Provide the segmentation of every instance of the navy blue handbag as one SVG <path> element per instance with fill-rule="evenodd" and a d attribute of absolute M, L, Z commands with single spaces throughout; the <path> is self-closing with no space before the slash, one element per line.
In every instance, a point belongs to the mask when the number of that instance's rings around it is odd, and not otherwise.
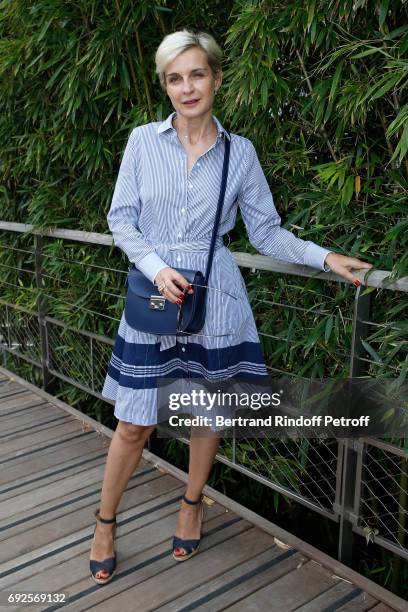
<path fill-rule="evenodd" d="M 127 324 L 137 330 L 158 335 L 174 335 L 178 333 L 189 334 L 198 333 L 204 326 L 206 311 L 207 286 L 211 269 L 220 218 L 225 194 L 229 165 L 230 143 L 229 138 L 224 138 L 225 148 L 220 192 L 205 275 L 200 271 L 182 268 L 174 268 L 192 285 L 194 290 L 192 294 L 185 294 L 183 305 L 174 304 L 162 296 L 155 285 L 139 270 L 133 264 L 128 273 L 126 281 L 127 291 L 124 313 Z"/>

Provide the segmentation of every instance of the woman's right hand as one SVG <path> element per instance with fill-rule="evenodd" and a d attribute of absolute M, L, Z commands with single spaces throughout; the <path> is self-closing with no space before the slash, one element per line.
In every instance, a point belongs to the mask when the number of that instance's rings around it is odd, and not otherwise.
<path fill-rule="evenodd" d="M 159 286 L 165 282 L 166 287 L 161 291 L 161 295 L 173 303 L 178 304 L 182 304 L 184 296 L 184 292 L 176 285 L 178 285 L 189 293 L 193 293 L 193 289 L 188 281 L 176 270 L 170 267 L 165 267 L 158 272 L 155 277 L 154 282 L 155 286 Z"/>

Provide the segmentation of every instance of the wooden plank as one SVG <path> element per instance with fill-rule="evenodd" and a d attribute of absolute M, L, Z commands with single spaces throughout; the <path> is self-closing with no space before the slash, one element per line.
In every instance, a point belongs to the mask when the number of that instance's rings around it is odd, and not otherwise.
<path fill-rule="evenodd" d="M 2 487 L 0 491 L 0 499 L 2 504 L 7 499 L 11 499 L 17 495 L 21 495 L 35 489 L 42 487 L 49 487 L 59 480 L 63 480 L 67 476 L 74 474 L 78 474 L 92 467 L 101 463 L 106 462 L 106 453 L 97 449 L 90 452 L 84 457 L 80 457 L 74 458 L 57 467 L 50 467 L 42 472 L 39 476 L 35 475 L 27 476 L 17 481 L 13 481 Z M 0 528 L 0 541 L 4 534 Z"/>
<path fill-rule="evenodd" d="M 55 519 L 57 523 L 61 516 L 72 513 L 78 508 L 86 507 L 94 503 L 96 508 L 100 501 L 101 483 L 91 484 L 84 487 L 79 491 L 66 491 L 61 497 L 54 499 L 51 503 L 47 502 L 38 504 L 35 508 L 35 510 L 23 508 L 13 516 L 3 518 L 0 522 L 0 529 L 3 539 L 13 536 L 26 530 L 36 529 L 42 524 L 52 523 Z M 161 473 L 157 471 L 149 469 L 138 469 L 132 476 L 120 502 L 120 511 L 126 509 L 128 496 L 132 497 L 132 495 L 144 484 L 164 477 Z M 169 489 L 179 483 L 173 479 L 168 486 Z M 90 522 L 95 521 L 91 511 Z M 132 503 L 137 506 L 137 500 Z M 162 481 L 166 484 L 167 481 Z"/>
<path fill-rule="evenodd" d="M 22 385 L 20 381 L 17 381 L 13 378 L 9 378 L 9 380 L 3 385 L 1 385 L 0 390 L 0 398 L 4 396 L 5 393 L 6 395 L 11 392 L 25 391 L 24 385 Z"/>
<path fill-rule="evenodd" d="M 67 530 L 62 532 L 62 536 L 26 554 L 22 554 L 17 558 L 4 564 L 5 571 L 0 572 L 0 583 L 1 589 L 12 584 L 17 584 L 22 580 L 26 584 L 39 589 L 43 588 L 45 583 L 50 588 L 60 589 L 68 582 L 88 576 L 89 556 L 95 523 L 93 519 L 93 506 L 81 510 L 89 524 L 79 530 L 73 530 L 72 522 L 67 524 Z M 174 491 L 159 498 L 160 502 L 151 500 L 139 506 L 148 512 L 152 531 L 154 532 L 156 522 L 163 516 L 168 514 L 172 499 L 172 511 L 175 512 Z M 133 519 L 135 510 L 122 513 L 123 520 L 128 522 L 119 525 L 117 532 L 117 540 L 122 542 L 122 546 L 129 547 L 128 553 L 131 554 L 131 549 L 138 537 L 137 524 L 137 519 Z M 132 531 L 135 531 L 135 536 L 131 536 Z M 74 516 L 78 515 L 77 511 Z"/>
<path fill-rule="evenodd" d="M 184 589 L 189 588 L 184 578 L 180 581 L 180 571 L 185 572 L 187 563 L 183 565 L 181 570 L 178 563 L 173 560 L 171 553 L 171 543 L 178 516 L 179 503 L 173 504 L 173 515 L 165 520 L 158 521 L 142 527 L 132 534 L 128 534 L 125 539 L 117 541 L 118 559 L 118 577 L 109 584 L 109 597 L 115 596 L 111 603 L 119 597 L 121 601 L 128 601 L 133 612 L 137 601 L 137 610 L 145 610 L 143 602 L 139 600 L 139 589 L 144 589 L 145 582 L 153 579 L 164 588 L 170 571 L 174 582 L 184 582 Z M 71 610 L 81 610 L 96 607 L 101 610 L 107 602 L 107 594 L 99 586 L 94 584 L 88 572 L 84 578 L 84 566 L 88 564 L 89 553 L 77 556 L 77 561 L 82 564 L 82 568 L 74 570 L 82 579 L 75 584 L 65 570 L 65 585 L 59 587 L 72 597 Z M 238 520 L 235 516 L 235 522 L 227 521 L 228 513 L 223 513 L 205 522 L 207 535 L 202 541 L 202 549 L 214 549 L 218 551 L 240 534 L 248 531 L 251 527 L 247 521 Z M 214 513 L 220 510 L 220 506 L 213 506 L 210 511 Z M 190 559 L 189 564 L 194 563 L 194 559 Z"/>
<path fill-rule="evenodd" d="M 26 400 L 19 402 L 18 406 L 11 402 L 5 402 L 0 404 L 0 424 L 9 419 L 18 418 L 31 410 L 40 406 L 45 406 L 50 405 L 42 399 L 28 394 Z"/>
<path fill-rule="evenodd" d="M 4 443 L 25 438 L 30 435 L 32 436 L 40 432 L 48 431 L 58 425 L 69 422 L 73 420 L 70 415 L 53 415 L 47 412 L 42 419 L 34 419 L 30 420 L 24 424 L 20 425 L 9 426 L 9 428 L 2 429 L 3 432 L 0 436 L 0 446 Z"/>
<path fill-rule="evenodd" d="M 346 581 L 340 581 L 340 582 L 317 597 L 312 599 L 301 607 L 297 608 L 297 612 L 314 612 L 317 610 L 322 610 L 328 608 L 338 611 L 343 609 L 348 604 L 352 605 L 357 612 L 368 610 L 378 602 L 359 588 Z"/>
<path fill-rule="evenodd" d="M 66 589 L 70 585 L 70 592 L 74 593 L 83 588 L 87 589 L 94 584 L 89 574 L 89 557 L 95 522 L 92 511 L 95 506 L 90 506 L 87 513 L 88 526 L 72 533 L 72 520 L 70 533 L 19 557 L 4 564 L 0 573 L 0 588 L 5 588 L 11 585 L 25 585 L 29 588 L 42 589 L 45 583 L 51 591 Z M 134 562 L 135 555 L 144 554 L 148 558 L 151 553 L 148 549 L 164 542 L 167 549 L 170 545 L 171 531 L 175 524 L 179 507 L 179 498 L 182 493 L 182 486 L 157 496 L 154 499 L 148 499 L 134 507 L 134 503 L 140 489 L 133 491 L 133 503 L 131 508 L 120 512 L 118 519 L 117 540 L 118 556 L 123 570 Z M 131 491 L 126 491 L 128 499 Z M 169 522 L 166 517 L 173 517 Z M 127 562 L 127 558 L 134 561 Z"/>
<path fill-rule="evenodd" d="M 19 482 L 17 486 L 13 486 L 5 487 L 1 492 L 1 503 L 5 503 L 6 500 L 10 501 L 18 496 L 36 492 L 47 488 L 54 489 L 56 484 L 60 481 L 63 481 L 76 475 L 79 476 L 97 466 L 104 466 L 106 462 L 106 453 L 95 452 L 84 461 L 82 459 L 70 462 L 62 467 L 47 470 L 40 478 L 26 478 L 24 482 Z"/>
<path fill-rule="evenodd" d="M 0 401 L 7 399 L 13 398 L 17 398 L 22 395 L 26 393 L 25 389 L 20 385 L 16 383 L 9 383 L 4 386 L 0 387 Z"/>
<path fill-rule="evenodd" d="M 341 612 L 359 612 L 369 610 L 371 610 L 372 606 L 378 603 L 372 596 L 362 591 L 356 596 L 356 597 L 349 601 L 344 601 L 343 606 L 341 601 L 337 602 L 338 607 L 336 611 Z"/>
<path fill-rule="evenodd" d="M 11 377 L 17 382 L 24 386 L 27 390 L 31 390 L 37 396 L 43 398 L 51 404 L 60 408 L 76 417 L 82 424 L 87 425 L 93 429 L 105 435 L 109 438 L 111 438 L 114 432 L 109 428 L 103 425 L 91 417 L 85 414 L 48 393 L 10 371 L 0 366 L 0 374 L 2 373 Z"/>
<path fill-rule="evenodd" d="M 0 506 L 0 520 L 4 518 L 16 515 L 19 509 L 23 508 L 27 510 L 34 509 L 37 505 L 49 502 L 63 495 L 67 490 L 76 491 L 92 483 L 97 483 L 102 482 L 104 470 L 104 462 L 99 465 L 84 472 L 74 474 L 54 483 L 52 488 L 44 487 L 40 487 L 28 492 L 17 495 L 9 499 L 3 500 Z"/>
<path fill-rule="evenodd" d="M 16 411 L 3 414 L 0 418 L 0 430 L 11 429 L 10 425 L 15 425 L 15 429 L 22 423 L 31 423 L 37 420 L 38 415 L 45 416 L 49 414 L 58 415 L 64 415 L 63 411 L 56 413 L 54 410 L 50 409 L 48 404 L 42 402 L 35 405 L 28 405 L 24 408 Z"/>
<path fill-rule="evenodd" d="M 100 492 L 99 488 L 88 486 L 85 492 L 89 494 L 80 504 L 76 503 L 72 495 L 70 496 L 72 503 L 53 513 L 47 511 L 43 503 L 43 513 L 30 519 L 28 514 L 27 519 L 14 534 L 8 533 L 8 539 L 2 544 L 1 555 L 2 567 L 15 567 L 27 560 L 33 560 L 32 571 L 35 575 L 37 571 L 35 564 L 36 556 L 49 546 L 57 554 L 64 542 L 72 537 L 74 542 L 81 539 L 78 535 L 82 530 L 87 530 L 85 541 L 89 539 L 88 547 L 90 551 L 90 542 L 95 524 L 94 510 L 99 504 L 98 496 Z M 133 517 L 143 510 L 143 505 L 152 501 L 152 495 L 154 495 L 154 505 L 158 506 L 163 505 L 161 498 L 163 492 L 171 494 L 173 499 L 177 499 L 179 488 L 178 483 L 169 477 L 155 475 L 152 480 L 149 474 L 140 476 L 136 484 L 125 492 L 121 501 L 118 517 L 118 533 L 125 533 L 131 528 L 141 524 L 147 524 L 151 522 L 150 511 L 138 521 Z M 128 516 L 128 525 L 122 531 L 123 521 L 123 516 Z M 64 551 L 61 551 L 61 561 L 64 557 Z M 126 511 L 131 507 L 131 513 Z M 87 571 L 85 566 L 81 571 Z M 38 513 L 38 508 L 34 510 Z"/>
<path fill-rule="evenodd" d="M 235 527 L 233 537 L 224 538 L 219 542 L 212 544 L 211 537 L 203 539 L 199 555 L 192 558 L 180 568 L 178 563 L 173 560 L 170 554 L 166 555 L 167 569 L 163 567 L 161 572 L 145 576 L 142 582 L 136 577 L 137 584 L 129 585 L 128 589 L 119 593 L 113 598 L 104 601 L 96 605 L 92 597 L 92 609 L 111 611 L 118 605 L 122 612 L 126 610 L 134 610 L 134 602 L 137 598 L 139 610 L 152 610 L 187 592 L 196 586 L 208 584 L 222 572 L 235 566 L 244 560 L 247 554 L 256 554 L 274 546 L 273 539 L 255 528 L 245 521 L 240 521 L 231 527 Z M 249 528 L 242 531 L 241 522 L 245 523 Z"/>
<path fill-rule="evenodd" d="M 60 410 L 57 411 L 50 407 L 46 404 L 42 404 L 29 411 L 25 410 L 14 416 L 11 415 L 7 418 L 3 418 L 0 423 L 0 439 L 4 438 L 6 434 L 12 436 L 13 432 L 20 433 L 25 427 L 31 431 L 33 431 L 32 427 L 38 427 L 49 422 L 51 419 L 72 418 L 71 416 Z"/>
<path fill-rule="evenodd" d="M 262 612 L 270 607 L 272 601 L 277 610 L 283 610 L 288 611 L 293 610 L 334 585 L 339 580 L 328 571 L 319 565 L 310 561 L 275 581 L 229 607 L 230 612 L 249 611 L 258 610 Z"/>
<path fill-rule="evenodd" d="M 85 460 L 92 454 L 104 452 L 106 456 L 108 450 L 100 436 L 88 437 L 86 445 L 84 445 L 82 439 L 74 440 L 72 444 L 63 446 L 59 449 L 58 454 L 54 453 L 39 454 L 17 464 L 4 466 L 1 472 L 1 480 L 0 495 L 4 489 L 15 483 L 21 484 L 34 478 L 41 477 L 46 474 L 48 470 L 53 471 L 64 467 L 70 463 Z"/>
<path fill-rule="evenodd" d="M 74 431 L 79 432 L 81 431 L 80 425 L 76 419 L 67 415 L 67 420 L 58 424 L 46 426 L 43 430 L 32 433 L 28 432 L 27 433 L 9 437 L 2 441 L 0 448 L 1 448 L 1 453 L 0 455 L 3 459 L 3 453 L 9 455 L 15 452 L 25 452 L 30 449 L 36 449 L 38 445 L 45 443 L 51 443 L 59 438 L 64 432 L 69 433 Z"/>
<path fill-rule="evenodd" d="M 0 402 L 0 419 L 7 418 L 9 416 L 13 416 L 18 413 L 22 411 L 24 408 L 29 409 L 31 406 L 44 405 L 48 403 L 44 398 L 41 398 L 29 391 L 25 391 L 17 396 L 18 399 L 14 398 L 9 399 L 3 398 Z"/>
<path fill-rule="evenodd" d="M 378 603 L 377 605 L 370 609 L 370 612 L 393 612 L 394 610 L 394 608 L 392 608 L 385 604 L 381 602 L 382 603 Z"/>
<path fill-rule="evenodd" d="M 227 609 L 230 605 L 294 569 L 300 564 L 307 560 L 292 549 L 287 551 L 281 550 L 276 545 L 253 557 L 247 555 L 247 559 L 231 569 L 221 573 L 209 582 L 192 589 L 183 595 L 157 608 L 156 612 L 172 612 L 176 610 L 192 609 L 202 611 L 215 612 Z"/>
<path fill-rule="evenodd" d="M 98 437 L 100 438 L 103 445 L 104 439 L 95 432 L 93 431 L 79 431 L 75 430 L 70 434 L 65 436 L 56 442 L 54 441 L 49 444 L 43 444 L 33 451 L 33 449 L 26 453 L 11 453 L 10 456 L 5 459 L 0 459 L 0 474 L 4 470 L 22 464 L 26 465 L 28 461 L 33 461 L 37 458 L 42 458 L 48 455 L 53 455 L 56 459 L 57 463 L 60 455 L 65 452 L 66 449 L 80 442 L 86 444 L 90 441 Z M 56 453 L 56 449 L 58 449 L 58 453 Z"/>
<path fill-rule="evenodd" d="M 76 433 L 80 433 L 81 429 L 80 425 L 76 419 L 71 419 L 70 421 L 61 425 L 55 426 L 52 429 L 32 435 L 22 436 L 9 442 L 3 442 L 0 447 L 0 455 L 1 461 L 11 456 L 17 456 L 27 452 L 31 449 L 36 451 L 43 446 L 46 446 L 52 443 L 56 443 L 69 434 Z"/>

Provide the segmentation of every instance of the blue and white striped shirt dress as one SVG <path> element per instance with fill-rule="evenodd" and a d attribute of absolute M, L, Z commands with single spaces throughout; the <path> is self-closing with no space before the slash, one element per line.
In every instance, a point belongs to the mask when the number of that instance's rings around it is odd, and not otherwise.
<path fill-rule="evenodd" d="M 265 377 L 267 373 L 256 327 L 243 278 L 232 254 L 224 244 L 223 236 L 234 227 L 239 206 L 250 241 L 259 253 L 289 262 L 302 264 L 324 271 L 329 270 L 323 261 L 330 251 L 310 241 L 302 240 L 280 226 L 280 217 L 275 209 L 273 198 L 252 142 L 243 136 L 230 133 L 230 163 L 224 204 L 209 282 L 210 286 L 224 291 L 208 290 L 205 326 L 198 335 L 159 336 L 134 330 L 127 325 L 123 311 L 102 391 L 104 397 L 115 400 L 115 415 L 117 419 L 140 425 L 157 424 L 156 394 L 157 388 L 156 377 L 187 378 L 204 378 L 214 382 L 233 377 Z M 171 122 L 177 113 L 173 112 L 164 121 L 145 124 L 133 129 L 124 152 L 107 220 L 115 245 L 125 252 L 129 260 L 152 281 L 160 269 L 167 266 L 205 271 L 219 193 L 224 152 L 224 140 L 228 135 L 218 119 L 213 115 L 218 133 L 215 143 L 198 158 L 188 175 L 187 154 Z"/>

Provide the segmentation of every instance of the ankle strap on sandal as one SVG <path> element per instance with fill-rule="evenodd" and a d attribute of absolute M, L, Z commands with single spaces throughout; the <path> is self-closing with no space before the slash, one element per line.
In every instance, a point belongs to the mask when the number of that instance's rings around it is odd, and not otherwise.
<path fill-rule="evenodd" d="M 99 516 L 99 508 L 95 510 L 94 514 L 99 521 L 103 523 L 110 524 L 115 523 L 116 521 L 116 513 L 113 519 L 105 519 Z"/>
<path fill-rule="evenodd" d="M 183 500 L 187 503 L 193 505 L 200 503 L 202 500 L 203 496 L 199 496 L 201 497 L 196 501 L 193 501 L 189 499 L 184 495 L 183 496 Z"/>

